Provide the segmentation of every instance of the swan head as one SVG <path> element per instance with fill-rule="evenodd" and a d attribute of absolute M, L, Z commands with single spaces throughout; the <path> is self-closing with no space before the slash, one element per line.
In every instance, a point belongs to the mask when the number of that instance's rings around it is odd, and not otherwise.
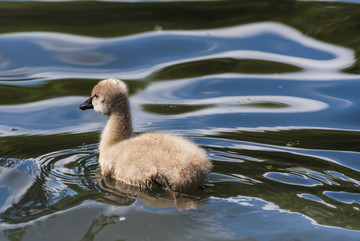
<path fill-rule="evenodd" d="M 94 87 L 90 98 L 80 105 L 80 109 L 83 110 L 89 109 L 93 109 L 97 112 L 101 113 L 105 115 L 108 115 L 113 112 L 122 108 L 123 107 L 128 105 L 127 96 L 127 88 L 125 84 L 121 80 L 114 78 L 102 80 Z"/>

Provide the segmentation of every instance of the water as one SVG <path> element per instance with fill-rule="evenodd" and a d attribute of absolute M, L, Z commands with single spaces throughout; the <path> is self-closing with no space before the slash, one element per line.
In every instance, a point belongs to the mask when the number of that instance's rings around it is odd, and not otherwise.
<path fill-rule="evenodd" d="M 300 1 L 238 1 L 184 2 L 107 2 L 85 1 L 51 2 L 0 2 L 0 148 L 0 240 L 278 240 L 304 241 L 309 240 L 360 240 L 360 116 L 359 37 L 360 5 L 355 1 L 324 2 Z M 101 78 L 119 77 L 129 85 L 134 128 L 137 133 L 161 130 L 183 135 L 205 148 L 214 165 L 214 169 L 204 190 L 191 190 L 190 194 L 200 197 L 198 201 L 184 199 L 176 204 L 165 190 L 144 191 L 108 182 L 97 175 L 98 137 L 107 119 L 92 111 L 81 112 L 78 107 L 89 95 L 94 84 Z"/>

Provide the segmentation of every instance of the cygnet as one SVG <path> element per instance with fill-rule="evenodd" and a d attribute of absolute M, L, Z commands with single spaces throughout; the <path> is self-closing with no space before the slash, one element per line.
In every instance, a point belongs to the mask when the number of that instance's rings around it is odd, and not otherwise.
<path fill-rule="evenodd" d="M 120 79 L 110 78 L 101 81 L 94 87 L 90 98 L 80 105 L 80 110 L 92 109 L 103 114 L 109 116 L 106 125 L 101 135 L 99 146 L 99 163 L 102 175 L 109 177 L 126 184 L 136 186 L 140 188 L 151 188 L 158 185 L 173 191 L 202 185 L 207 180 L 208 174 L 212 170 L 212 165 L 207 156 L 205 151 L 189 140 L 179 136 L 172 134 L 160 132 L 150 132 L 137 135 L 133 135 L 132 123 L 129 105 L 127 86 Z"/>

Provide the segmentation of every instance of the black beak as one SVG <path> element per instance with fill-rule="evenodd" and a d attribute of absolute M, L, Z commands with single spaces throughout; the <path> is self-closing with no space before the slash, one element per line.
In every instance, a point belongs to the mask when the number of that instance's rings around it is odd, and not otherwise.
<path fill-rule="evenodd" d="M 93 109 L 92 101 L 93 97 L 91 97 L 88 99 L 83 103 L 79 106 L 81 110 Z"/>

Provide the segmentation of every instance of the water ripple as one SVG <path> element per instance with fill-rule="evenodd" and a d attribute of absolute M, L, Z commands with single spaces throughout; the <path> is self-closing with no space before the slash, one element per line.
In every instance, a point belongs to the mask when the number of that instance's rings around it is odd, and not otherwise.
<path fill-rule="evenodd" d="M 41 16 L 50 20 L 44 25 L 32 24 L 26 18 L 28 10 L 42 4 L 28 2 L 25 8 L 15 3 L 6 3 L 3 7 L 12 9 L 9 17 L 23 12 L 24 17 L 9 22 L 0 37 L 0 205 L 0 239 L 74 239 L 78 240 L 93 239 L 106 240 L 118 238 L 139 240 L 144 237 L 161 240 L 171 236 L 178 239 L 213 240 L 217 239 L 296 240 L 358 240 L 360 227 L 360 195 L 359 96 L 357 91 L 360 87 L 356 43 L 357 39 L 349 37 L 357 11 L 351 4 L 286 3 L 281 9 L 274 5 L 259 16 L 247 15 L 245 11 L 263 6 L 260 2 L 235 3 L 230 1 L 219 9 L 216 5 L 203 8 L 200 2 L 193 8 L 182 3 L 166 4 L 106 4 L 97 10 L 96 4 L 85 3 L 77 6 L 89 8 L 80 20 L 73 3 L 45 4 Z M 159 130 L 182 134 L 204 148 L 215 167 L 203 189 L 189 190 L 187 194 L 199 196 L 199 200 L 174 199 L 166 190 L 139 190 L 103 177 L 99 171 L 97 144 L 85 145 L 80 143 L 96 143 L 106 117 L 92 111 L 81 112 L 78 107 L 90 93 L 92 87 L 99 79 L 111 77 L 124 79 L 130 90 L 130 101 L 135 133 Z M 154 24 L 164 24 L 168 15 L 160 10 L 171 5 L 174 14 L 179 10 L 186 14 L 173 22 L 166 22 L 163 28 L 189 29 L 193 30 L 165 30 L 159 25 L 152 31 L 125 36 L 121 34 L 151 29 Z M 216 16 L 213 26 L 234 26 L 209 29 L 194 29 L 196 24 L 183 17 L 196 11 L 202 7 L 198 27 L 210 26 L 206 16 Z M 68 13 L 65 22 L 48 14 L 58 6 Z M 66 34 L 70 31 L 79 33 L 121 37 L 103 38 Z M 117 7 L 121 11 L 129 10 L 131 17 L 122 23 Z M 86 19 L 91 11 L 105 18 L 100 20 L 96 18 Z M 48 30 L 60 32 L 14 32 L 18 30 Z M 146 21 L 146 25 L 130 20 L 134 16 Z M 74 26 L 66 25 L 74 19 L 79 20 Z M 174 207 L 197 210 L 177 211 Z M 163 223 L 170 224 L 169 229 L 163 229 Z M 222 18 L 228 10 L 230 18 Z M 345 14 L 347 8 L 355 9 Z M 353 50 L 341 46 L 352 46 Z M 263 22 L 244 24 L 253 21 Z"/>
<path fill-rule="evenodd" d="M 89 186 L 94 184 L 90 177 L 94 177 L 94 171 L 97 167 L 97 156 L 98 154 L 96 150 L 97 146 L 95 145 L 89 145 L 85 148 L 77 149 L 63 150 L 47 154 L 39 157 L 37 161 L 41 163 L 45 175 L 49 174 L 59 180 L 65 184 L 79 184 L 79 178 L 81 179 L 81 183 L 85 184 Z"/>
<path fill-rule="evenodd" d="M 3 221 L 13 223 L 24 222 L 38 218 L 49 213 L 54 212 L 57 207 L 68 206 L 67 202 L 73 203 L 80 202 L 90 197 L 95 193 L 99 193 L 97 185 L 94 181 L 94 172 L 97 167 L 97 152 L 94 145 L 89 145 L 76 149 L 62 150 L 41 156 L 35 159 L 19 160 L 9 168 L 7 163 L 15 161 L 8 159 L 3 160 L 0 167 L 1 177 L 6 178 L 6 181 L 0 182 L 10 184 L 10 185 L 0 187 L 0 192 L 7 193 L 6 200 L 1 200 L 3 204 L 0 213 L 0 217 Z"/>
<path fill-rule="evenodd" d="M 80 113 L 79 104 L 83 102 L 84 98 L 71 96 L 69 97 L 65 97 L 50 99 L 29 103 L 11 106 L 5 105 L 0 106 L 0 113 L 2 116 L 2 122 L 0 125 L 0 136 L 9 136 L 29 134 L 33 135 L 44 134 L 73 133 L 90 132 L 100 130 L 104 125 L 105 118 L 104 117 L 93 112 Z"/>
<path fill-rule="evenodd" d="M 331 191 L 328 191 L 324 192 L 324 195 L 330 198 L 343 203 L 352 204 L 359 204 L 360 206 L 360 194 L 358 193 L 351 193 L 342 191 L 338 192 Z"/>
<path fill-rule="evenodd" d="M 300 193 L 302 194 L 298 194 L 299 197 L 309 200 L 320 203 L 332 208 L 336 208 L 336 206 L 330 204 L 325 202 L 324 200 L 317 196 L 310 194 L 304 193 Z"/>
<path fill-rule="evenodd" d="M 269 172 L 264 174 L 264 177 L 269 178 L 267 179 L 278 181 L 276 182 L 284 183 L 292 185 L 304 186 L 308 187 L 312 187 L 320 185 L 322 185 L 322 183 L 318 181 L 312 179 L 304 175 L 297 175 L 290 173 L 289 173 Z"/>
<path fill-rule="evenodd" d="M 167 67 L 190 62 L 217 59 L 221 58 L 236 59 L 264 60 L 294 66 L 304 70 L 295 74 L 281 74 L 281 78 L 312 79 L 328 79 L 351 78 L 351 76 L 339 72 L 345 68 L 351 66 L 355 61 L 351 50 L 312 39 L 292 28 L 282 24 L 271 22 L 265 22 L 220 29 L 188 31 L 158 31 L 117 38 L 103 39 L 56 33 L 24 33 L 4 34 L 0 35 L 0 43 L 3 47 L 0 53 L 1 58 L 0 75 L 5 80 L 10 76 L 21 79 L 20 73 L 25 74 L 26 78 L 59 78 L 68 76 L 75 77 L 103 78 L 110 76 L 117 76 L 123 78 L 144 78 Z M 264 38 L 269 39 L 268 43 L 263 42 Z M 20 57 L 18 53 L 26 53 Z M 132 49 L 137 49 L 136 53 Z"/>

